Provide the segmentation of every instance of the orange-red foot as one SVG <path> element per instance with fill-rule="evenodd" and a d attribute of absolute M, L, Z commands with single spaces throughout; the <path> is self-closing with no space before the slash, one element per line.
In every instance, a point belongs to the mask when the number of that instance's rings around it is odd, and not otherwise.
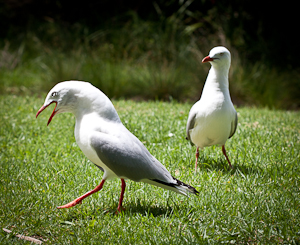
<path fill-rule="evenodd" d="M 228 162 L 229 163 L 229 167 L 232 169 L 233 168 L 229 159 L 226 152 L 225 145 L 222 145 L 222 151 Z"/>
<path fill-rule="evenodd" d="M 197 147 L 196 154 L 195 168 L 195 172 L 197 172 L 197 167 L 199 155 L 199 147 Z"/>
<path fill-rule="evenodd" d="M 116 212 L 114 213 L 116 214 L 120 214 L 120 213 L 125 211 L 125 207 L 124 209 L 121 205 L 121 207 L 118 207 Z"/>
<path fill-rule="evenodd" d="M 60 206 L 57 207 L 57 209 L 69 208 L 81 203 L 83 201 L 79 200 L 76 199 L 71 202 L 67 204 Z"/>

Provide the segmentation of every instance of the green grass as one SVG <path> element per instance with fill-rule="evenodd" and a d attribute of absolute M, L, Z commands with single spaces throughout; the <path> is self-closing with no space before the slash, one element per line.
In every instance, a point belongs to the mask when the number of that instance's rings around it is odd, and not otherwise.
<path fill-rule="evenodd" d="M 87 160 L 76 144 L 73 133 L 75 123 L 72 114 L 64 114 L 56 116 L 48 127 L 46 126 L 52 107 L 44 112 L 35 120 L 35 114 L 43 103 L 45 94 L 40 97 L 32 96 L 17 96 L 1 95 L 0 100 L 0 161 L 0 244 L 29 244 L 5 232 L 1 228 L 11 229 L 16 234 L 23 234 L 44 240 L 46 244 L 218 244 L 222 243 L 239 244 L 300 244 L 300 146 L 300 112 L 292 112 L 244 107 L 238 108 L 239 122 L 236 134 L 227 143 L 227 151 L 234 167 L 231 171 L 219 147 L 207 148 L 201 152 L 198 172 L 194 172 L 194 160 L 195 149 L 185 139 L 185 125 L 191 104 L 152 102 L 138 102 L 119 100 L 113 102 L 125 126 L 143 142 L 152 154 L 158 158 L 175 177 L 196 187 L 200 194 L 188 198 L 150 185 L 128 181 L 123 204 L 127 211 L 119 215 L 115 215 L 120 192 L 120 180 L 107 181 L 102 190 L 84 200 L 82 204 L 66 210 L 57 210 L 56 206 L 64 204 L 83 194 L 98 185 L 103 173 Z"/>

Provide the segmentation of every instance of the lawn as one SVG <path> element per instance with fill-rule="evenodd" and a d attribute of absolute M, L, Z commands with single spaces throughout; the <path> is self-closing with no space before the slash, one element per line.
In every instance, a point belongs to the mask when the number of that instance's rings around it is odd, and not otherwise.
<path fill-rule="evenodd" d="M 73 133 L 75 121 L 71 114 L 56 115 L 48 127 L 46 125 L 53 108 L 52 106 L 36 119 L 35 114 L 43 103 L 45 95 L 37 96 L 23 96 L 1 95 L 0 100 L 0 206 L 0 244 L 26 244 L 30 243 L 15 237 L 16 233 L 41 239 L 46 244 L 218 244 L 222 243 L 239 244 L 300 244 L 300 112 L 294 112 L 244 107 L 238 109 L 239 121 L 236 133 L 226 144 L 227 151 L 234 168 L 230 169 L 219 147 L 209 147 L 200 152 L 198 172 L 194 172 L 195 148 L 185 140 L 185 128 L 187 117 L 191 104 L 172 102 L 136 102 L 128 100 L 117 100 L 113 102 L 125 126 L 141 140 L 152 154 L 163 163 L 175 177 L 195 187 L 200 192 L 198 196 L 191 195 L 187 197 L 149 185 L 128 180 L 123 204 L 126 210 L 119 215 L 115 215 L 122 183 L 118 179 L 106 182 L 103 189 L 84 200 L 82 204 L 65 210 L 59 210 L 55 207 L 64 204 L 92 189 L 101 182 L 102 172 L 87 160 L 76 144 Z M 9 235 L 2 228 L 13 230 Z"/>

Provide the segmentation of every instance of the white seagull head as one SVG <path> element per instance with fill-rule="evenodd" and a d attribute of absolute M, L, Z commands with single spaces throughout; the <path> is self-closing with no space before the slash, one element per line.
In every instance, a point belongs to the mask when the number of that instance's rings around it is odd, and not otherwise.
<path fill-rule="evenodd" d="M 51 122 L 52 118 L 57 114 L 65 112 L 69 112 L 74 114 L 75 116 L 79 113 L 86 114 L 92 111 L 96 111 L 100 115 L 105 113 L 105 110 L 109 114 L 115 116 L 113 112 L 109 111 L 111 108 L 107 104 L 107 98 L 101 91 L 97 89 L 91 84 L 87 82 L 75 81 L 66 81 L 57 84 L 50 90 L 46 98 L 43 106 L 39 110 L 36 115 L 36 117 L 51 104 L 54 103 L 56 104 L 54 109 L 48 121 L 47 126 Z"/>
<path fill-rule="evenodd" d="M 228 49 L 224 47 L 220 46 L 216 47 L 214 47 L 210 52 L 208 56 L 205 57 L 202 61 L 202 63 L 209 62 L 213 67 L 218 68 L 224 67 L 225 69 L 229 69 L 231 61 L 231 55 Z"/>

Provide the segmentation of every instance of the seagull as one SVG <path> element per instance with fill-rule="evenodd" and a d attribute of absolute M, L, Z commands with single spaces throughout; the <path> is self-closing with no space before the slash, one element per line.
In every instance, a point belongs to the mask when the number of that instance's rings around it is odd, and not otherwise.
<path fill-rule="evenodd" d="M 198 192 L 195 188 L 180 181 L 174 178 L 169 172 L 147 149 L 136 136 L 133 135 L 122 123 L 110 99 L 101 91 L 88 82 L 76 81 L 66 81 L 57 84 L 51 89 L 46 98 L 44 104 L 37 112 L 36 117 L 51 104 L 55 103 L 55 107 L 48 121 L 48 126 L 54 116 L 61 113 L 68 112 L 75 114 L 76 121 L 74 133 L 77 144 L 88 159 L 104 172 L 101 182 L 97 187 L 67 204 L 56 207 L 60 209 L 67 208 L 74 206 L 90 195 L 101 190 L 105 181 L 115 178 L 121 178 L 121 193 L 117 210 L 120 212 L 123 210 L 122 203 L 126 186 L 125 179 L 129 179 L 138 182 L 143 182 L 167 189 L 185 195 L 189 193 L 198 194 Z"/>
<path fill-rule="evenodd" d="M 204 149 L 202 148 L 214 145 L 222 146 L 222 151 L 228 162 L 231 169 L 232 167 L 231 163 L 226 153 L 225 144 L 226 141 L 233 136 L 236 130 L 238 121 L 237 114 L 230 97 L 228 76 L 231 60 L 231 56 L 229 50 L 223 46 L 213 47 L 208 56 L 206 56 L 202 61 L 202 63 L 210 62 L 211 66 L 203 90 L 200 100 L 193 105 L 189 113 L 186 130 L 187 139 L 197 146 L 196 154 L 195 171 L 197 170 L 197 165 L 199 154 L 199 148 Z"/>

